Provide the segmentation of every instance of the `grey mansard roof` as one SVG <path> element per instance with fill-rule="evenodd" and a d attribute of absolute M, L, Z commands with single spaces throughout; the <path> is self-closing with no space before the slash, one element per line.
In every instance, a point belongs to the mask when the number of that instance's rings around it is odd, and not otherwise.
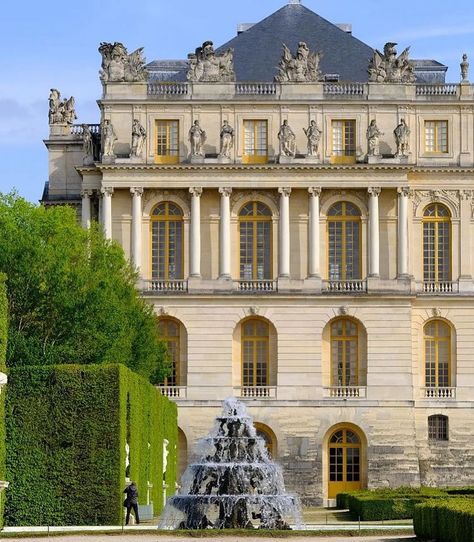
<path fill-rule="evenodd" d="M 282 53 L 282 44 L 286 44 L 294 55 L 299 41 L 304 41 L 312 52 L 323 52 L 320 67 L 324 75 L 338 76 L 339 81 L 367 82 L 368 78 L 368 64 L 373 55 L 373 48 L 354 37 L 351 33 L 328 21 L 301 4 L 287 4 L 255 25 L 242 25 L 246 29 L 226 43 L 216 48 L 216 52 L 221 53 L 231 47 L 234 51 L 234 68 L 237 81 L 246 82 L 256 81 L 263 82 L 272 82 L 277 72 Z M 186 65 L 184 60 L 157 60 L 147 65 L 151 79 L 179 81 L 186 81 Z M 446 67 L 436 61 L 426 60 L 414 60 L 416 75 L 420 82 L 444 82 Z M 200 43 L 213 37 L 203 36 Z M 383 49 L 383 44 L 377 44 L 378 49 Z"/>

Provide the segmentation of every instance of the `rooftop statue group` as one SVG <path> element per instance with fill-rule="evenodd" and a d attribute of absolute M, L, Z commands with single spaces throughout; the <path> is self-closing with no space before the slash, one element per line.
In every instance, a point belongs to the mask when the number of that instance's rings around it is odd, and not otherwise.
<path fill-rule="evenodd" d="M 383 53 L 374 49 L 374 54 L 369 64 L 368 72 L 370 82 L 385 83 L 414 83 L 416 79 L 414 72 L 414 65 L 408 60 L 409 52 L 409 46 L 397 57 L 397 52 L 395 48 L 396 43 L 389 42 L 384 45 Z"/>
<path fill-rule="evenodd" d="M 188 66 L 187 79 L 192 82 L 230 82 L 235 81 L 235 76 L 233 64 L 233 49 L 229 49 L 219 55 L 215 53 L 212 41 L 205 41 L 200 47 L 196 48 L 195 53 L 188 54 Z"/>
<path fill-rule="evenodd" d="M 143 48 L 140 48 L 129 54 L 125 46 L 119 42 L 112 43 L 102 42 L 98 50 L 102 56 L 102 60 L 101 69 L 99 73 L 101 81 L 105 83 L 110 82 L 140 82 L 147 81 L 148 75 L 145 65 L 145 60 L 143 56 Z"/>
<path fill-rule="evenodd" d="M 410 130 L 406 123 L 405 119 L 402 118 L 396 127 L 393 132 L 396 145 L 396 150 L 395 157 L 403 157 L 408 156 Z M 377 126 L 375 118 L 370 123 L 366 133 L 368 146 L 368 156 L 380 156 L 380 149 L 379 140 L 380 136 L 384 135 Z"/>
<path fill-rule="evenodd" d="M 75 101 L 73 95 L 68 99 L 64 98 L 62 101 L 59 90 L 51 88 L 49 98 L 49 108 L 48 119 L 50 125 L 63 124 L 72 125 L 77 118 L 75 110 Z"/>
<path fill-rule="evenodd" d="M 282 57 L 279 64 L 278 73 L 275 77 L 275 81 L 280 82 L 314 82 L 322 80 L 322 74 L 319 66 L 322 55 L 321 53 L 311 53 L 306 43 L 302 41 L 298 43 L 297 54 L 293 57 L 289 48 L 284 43 Z"/>

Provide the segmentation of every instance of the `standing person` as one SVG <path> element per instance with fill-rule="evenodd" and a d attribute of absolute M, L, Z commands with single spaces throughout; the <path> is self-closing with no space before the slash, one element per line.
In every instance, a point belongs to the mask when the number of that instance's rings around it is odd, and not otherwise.
<path fill-rule="evenodd" d="M 128 525 L 129 522 L 131 509 L 133 508 L 134 512 L 135 520 L 136 524 L 140 523 L 139 519 L 138 506 L 138 490 L 136 484 L 132 481 L 124 490 L 126 497 L 124 503 L 125 508 L 126 507 L 127 511 L 126 516 L 126 520 L 125 524 Z"/>

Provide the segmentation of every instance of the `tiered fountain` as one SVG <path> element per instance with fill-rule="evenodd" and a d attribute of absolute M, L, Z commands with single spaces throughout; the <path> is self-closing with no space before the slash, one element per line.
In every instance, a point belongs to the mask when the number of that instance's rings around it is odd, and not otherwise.
<path fill-rule="evenodd" d="M 246 412 L 245 405 L 234 398 L 225 400 L 222 415 L 216 418 L 216 423 L 209 436 L 199 441 L 197 455 L 201 458 L 198 462 L 190 464 L 183 475 L 178 494 L 168 499 L 159 527 L 165 529 L 226 529 L 237 528 L 290 529 L 290 525 L 301 525 L 301 517 L 299 501 L 295 496 L 286 493 L 280 468 L 270 459 L 263 439 L 257 435 L 250 416 Z"/>

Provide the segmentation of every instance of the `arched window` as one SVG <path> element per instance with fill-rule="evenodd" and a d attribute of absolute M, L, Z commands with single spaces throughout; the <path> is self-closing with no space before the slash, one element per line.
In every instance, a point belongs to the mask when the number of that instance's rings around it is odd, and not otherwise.
<path fill-rule="evenodd" d="M 160 338 L 166 345 L 172 366 L 171 372 L 165 379 L 164 386 L 178 386 L 180 378 L 180 328 L 179 323 L 174 320 L 166 318 L 161 318 L 158 323 Z"/>
<path fill-rule="evenodd" d="M 448 425 L 448 417 L 443 415 L 433 415 L 428 417 L 428 439 L 430 440 L 445 441 L 449 440 Z"/>
<path fill-rule="evenodd" d="M 152 260 L 152 280 L 175 280 L 183 278 L 183 210 L 175 204 L 167 201 L 161 203 L 154 207 L 151 216 Z"/>
<path fill-rule="evenodd" d="M 348 428 L 342 428 L 334 432 L 329 439 L 329 477 L 328 498 L 334 498 L 339 493 L 345 491 L 354 491 L 361 488 L 361 442 L 359 436 L 352 430 Z"/>
<path fill-rule="evenodd" d="M 268 453 L 272 458 L 276 458 L 277 450 L 277 444 L 276 437 L 272 430 L 266 425 L 258 422 L 253 422 L 256 430 L 257 436 L 263 439 Z"/>
<path fill-rule="evenodd" d="M 268 280 L 272 278 L 272 252 L 271 248 L 272 242 L 272 213 L 268 206 L 260 202 L 250 202 L 243 206 L 239 213 L 240 258 L 240 280 Z"/>
<path fill-rule="evenodd" d="M 331 386 L 343 387 L 348 386 L 359 386 L 359 381 L 358 375 L 359 369 L 359 351 L 358 336 L 359 334 L 358 325 L 352 320 L 345 318 L 335 320 L 331 325 L 330 341 L 331 369 Z"/>
<path fill-rule="evenodd" d="M 451 280 L 451 219 L 449 210 L 443 205 L 439 203 L 433 203 L 426 207 L 423 214 L 423 260 L 424 282 L 439 282 Z"/>
<path fill-rule="evenodd" d="M 451 383 L 450 370 L 451 344 L 451 329 L 449 325 L 441 320 L 433 320 L 424 325 L 424 347 L 425 369 L 425 386 L 434 388 L 443 387 L 450 387 Z"/>
<path fill-rule="evenodd" d="M 361 215 L 360 211 L 356 206 L 349 202 L 338 202 L 330 207 L 327 214 L 328 228 L 328 274 L 329 280 L 349 280 L 361 278 Z"/>
<path fill-rule="evenodd" d="M 241 351 L 242 369 L 242 386 L 247 387 L 264 386 L 268 386 L 269 380 L 269 327 L 266 322 L 258 319 L 251 319 L 243 322 L 241 331 L 242 343 Z"/>

